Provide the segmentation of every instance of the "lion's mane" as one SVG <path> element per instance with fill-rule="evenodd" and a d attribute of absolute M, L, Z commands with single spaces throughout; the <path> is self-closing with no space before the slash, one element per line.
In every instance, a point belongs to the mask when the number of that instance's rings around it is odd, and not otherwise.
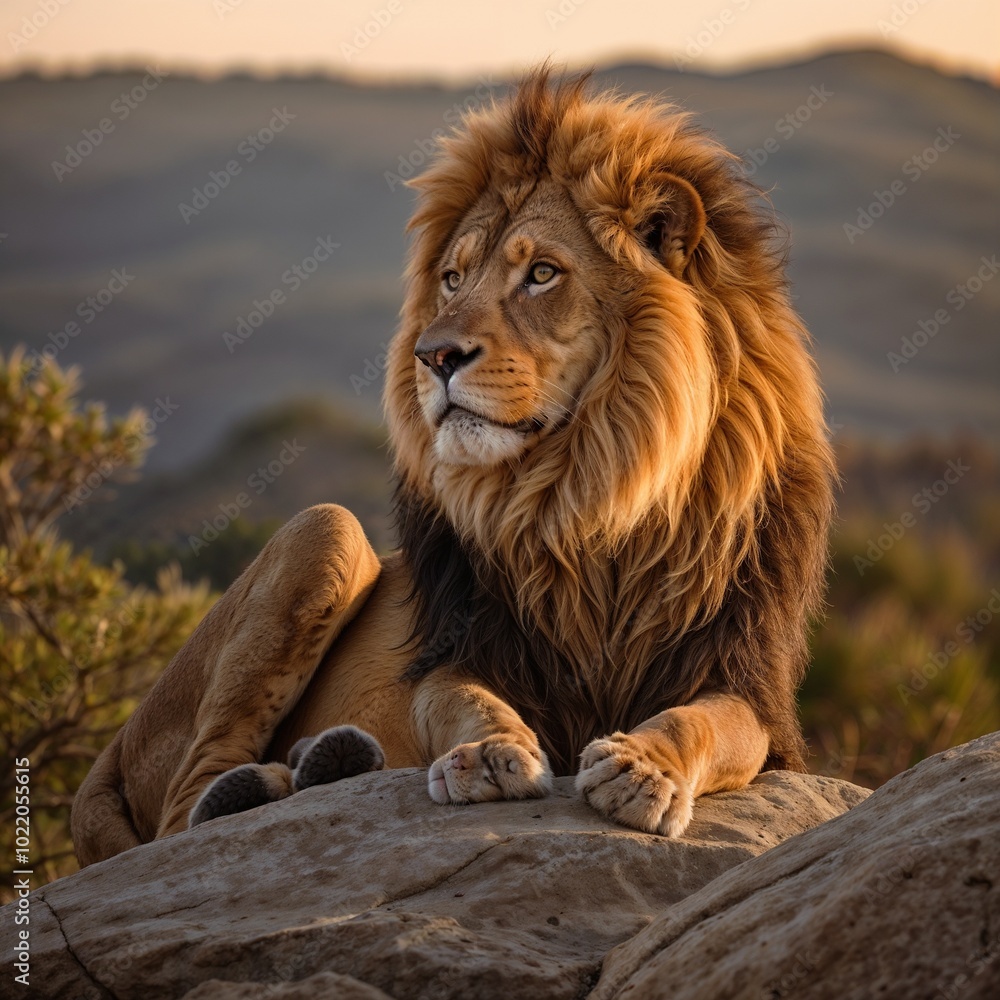
<path fill-rule="evenodd" d="M 586 80 L 554 83 L 546 68 L 530 76 L 511 96 L 467 117 L 420 179 L 401 328 L 390 351 L 385 398 L 397 475 L 396 512 L 403 551 L 413 573 L 417 648 L 407 675 L 414 679 L 447 662 L 485 680 L 534 727 L 557 772 L 572 772 L 581 747 L 594 737 L 630 727 L 705 690 L 727 687 L 749 699 L 770 732 L 770 767 L 803 768 L 804 749 L 793 699 L 807 661 L 807 619 L 821 604 L 834 471 L 807 334 L 789 303 L 784 276 L 784 242 L 760 193 L 745 180 L 738 161 L 676 109 L 654 100 L 587 94 Z M 518 464 L 488 468 L 439 466 L 417 399 L 412 344 L 437 313 L 441 256 L 463 217 L 487 189 L 498 194 L 512 214 L 544 175 L 561 182 L 620 280 L 618 301 L 602 303 L 606 348 L 567 423 L 540 441 Z M 656 176 L 666 170 L 691 183 L 702 198 L 708 226 L 679 280 L 643 249 L 642 231 L 658 213 Z"/>

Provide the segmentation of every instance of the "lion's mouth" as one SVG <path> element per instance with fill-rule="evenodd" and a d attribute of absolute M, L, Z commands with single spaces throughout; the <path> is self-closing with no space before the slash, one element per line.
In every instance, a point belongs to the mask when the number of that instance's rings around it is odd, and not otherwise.
<path fill-rule="evenodd" d="M 524 419 L 515 423 L 509 423 L 492 418 L 471 409 L 450 402 L 439 416 L 436 422 L 436 427 L 440 427 L 449 416 L 455 415 L 459 417 L 467 416 L 477 421 L 504 429 L 524 434 L 540 432 L 545 426 L 545 419 L 536 417 Z"/>

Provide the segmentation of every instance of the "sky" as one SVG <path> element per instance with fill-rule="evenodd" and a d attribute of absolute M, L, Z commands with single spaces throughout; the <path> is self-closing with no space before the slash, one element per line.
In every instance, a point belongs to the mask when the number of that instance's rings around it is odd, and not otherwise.
<path fill-rule="evenodd" d="M 507 78 L 546 56 L 571 68 L 640 59 L 706 71 L 723 71 L 792 60 L 831 48 L 883 47 L 949 71 L 967 73 L 1000 84 L 1000 2 L 989 0 L 658 0 L 277 0 L 0 0 L 0 76 L 31 68 L 50 73 L 86 71 L 94 65 L 130 66 L 159 62 L 166 67 L 213 75 L 236 68 L 264 73 L 321 71 L 366 80 L 436 80 L 454 82 L 488 74 Z"/>

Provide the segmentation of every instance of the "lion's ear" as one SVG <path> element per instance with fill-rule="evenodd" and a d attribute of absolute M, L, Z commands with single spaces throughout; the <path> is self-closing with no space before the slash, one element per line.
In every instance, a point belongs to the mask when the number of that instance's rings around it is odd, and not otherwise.
<path fill-rule="evenodd" d="M 681 277 L 694 251 L 704 235 L 706 224 L 706 216 L 701 197 L 691 183 L 672 173 L 662 172 L 652 178 L 657 194 L 657 205 L 640 230 L 644 243 L 675 277 Z"/>

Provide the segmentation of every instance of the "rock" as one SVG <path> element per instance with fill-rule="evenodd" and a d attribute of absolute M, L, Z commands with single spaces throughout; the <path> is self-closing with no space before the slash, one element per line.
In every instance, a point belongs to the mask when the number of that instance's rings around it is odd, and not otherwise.
<path fill-rule="evenodd" d="M 996 733 L 930 758 L 887 783 L 857 808 L 725 874 L 656 918 L 649 927 L 609 954 L 591 1000 L 621 1000 L 668 996 L 685 1000 L 794 997 L 809 1000 L 863 998 L 959 1000 L 1000 997 L 1000 733 Z"/>
<path fill-rule="evenodd" d="M 748 789 L 699 799 L 687 837 L 676 842 L 610 825 L 578 800 L 569 778 L 557 779 L 555 794 L 543 800 L 450 807 L 435 806 L 427 796 L 423 771 L 394 769 L 312 789 L 247 813 L 208 822 L 189 832 L 136 848 L 32 893 L 31 983 L 18 996 L 129 1000 L 281 997 L 447 999 L 577 998 L 594 986 L 605 952 L 641 931 L 654 917 L 741 863 L 849 809 L 868 792 L 836 779 L 777 772 L 761 775 Z M 9 906 L 0 925 L 5 959 L 11 953 L 14 928 Z"/>
<path fill-rule="evenodd" d="M 205 981 L 183 996 L 183 1000 L 271 1000 L 276 997 L 280 1000 L 393 1000 L 387 994 L 375 987 L 362 983 L 351 977 L 328 972 L 323 972 L 298 981 L 283 983 L 238 983 L 214 979 Z"/>

